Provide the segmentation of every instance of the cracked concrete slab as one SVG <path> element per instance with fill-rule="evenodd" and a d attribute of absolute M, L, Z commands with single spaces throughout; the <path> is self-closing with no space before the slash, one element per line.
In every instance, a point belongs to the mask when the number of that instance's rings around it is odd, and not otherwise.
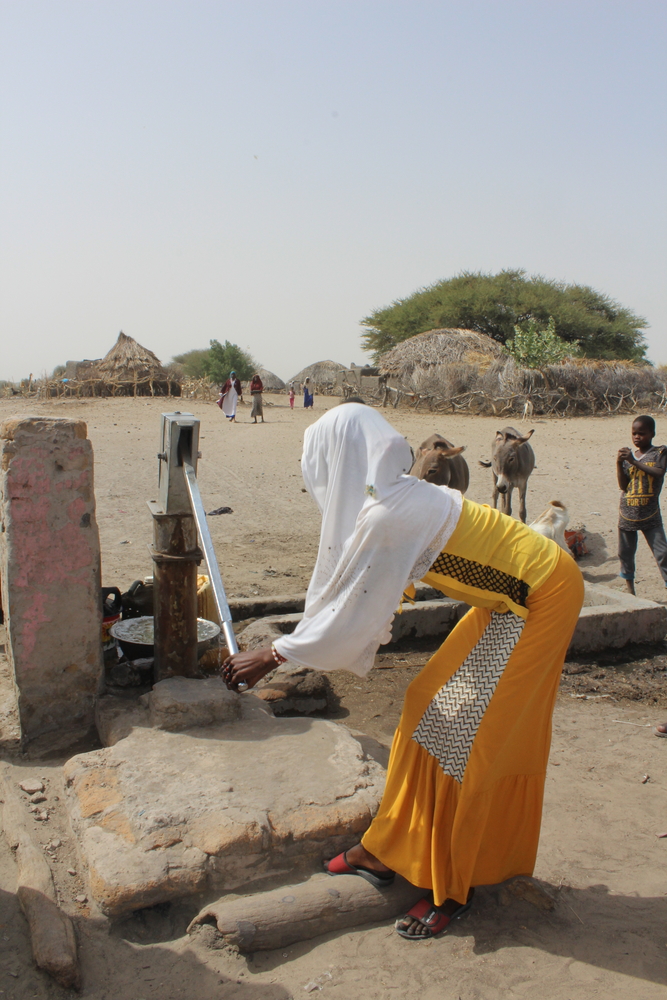
<path fill-rule="evenodd" d="M 244 697 L 244 719 L 181 732 L 137 727 L 113 746 L 73 757 L 64 767 L 70 820 L 88 871 L 91 895 L 106 914 L 115 915 L 211 889 L 229 890 L 280 872 L 318 870 L 323 859 L 349 846 L 350 837 L 365 831 L 380 801 L 385 772 L 374 760 L 366 758 L 358 741 L 344 728 L 326 720 L 272 718 L 257 700 Z"/>

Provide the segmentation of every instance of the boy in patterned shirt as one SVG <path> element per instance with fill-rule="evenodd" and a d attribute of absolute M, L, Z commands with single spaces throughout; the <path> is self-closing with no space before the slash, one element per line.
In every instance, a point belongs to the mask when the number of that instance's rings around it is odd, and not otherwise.
<path fill-rule="evenodd" d="M 634 595 L 635 560 L 638 531 L 642 532 L 655 558 L 667 587 L 667 541 L 663 526 L 659 502 L 659 498 L 667 466 L 667 446 L 653 446 L 653 439 L 656 433 L 655 422 L 651 416 L 643 415 L 635 419 L 632 425 L 632 439 L 635 450 L 625 447 L 620 449 L 617 456 L 617 477 L 619 486 L 622 491 L 619 516 L 619 557 L 621 564 L 620 576 L 626 581 L 626 589 Z"/>

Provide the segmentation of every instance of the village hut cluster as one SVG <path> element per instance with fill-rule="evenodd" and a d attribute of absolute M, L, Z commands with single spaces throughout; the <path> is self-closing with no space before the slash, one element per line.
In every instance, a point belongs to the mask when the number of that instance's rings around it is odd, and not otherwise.
<path fill-rule="evenodd" d="M 538 369 L 522 368 L 495 340 L 477 331 L 465 329 L 438 329 L 412 336 L 381 356 L 376 366 L 349 365 L 325 359 L 305 367 L 286 382 L 263 366 L 258 369 L 266 393 L 285 393 L 293 385 L 298 394 L 308 378 L 311 391 L 320 396 L 359 397 L 371 405 L 396 407 L 404 405 L 448 412 L 462 411 L 488 415 L 507 415 L 531 412 L 564 416 L 665 409 L 667 405 L 666 370 L 624 361 L 604 361 L 574 358 Z M 218 388 L 209 378 L 184 377 L 174 366 L 164 366 L 154 353 L 121 331 L 114 345 L 103 359 L 68 362 L 63 373 L 49 378 L 25 380 L 19 387 L 5 387 L 5 393 L 48 397 L 71 396 L 172 396 L 215 401 Z"/>

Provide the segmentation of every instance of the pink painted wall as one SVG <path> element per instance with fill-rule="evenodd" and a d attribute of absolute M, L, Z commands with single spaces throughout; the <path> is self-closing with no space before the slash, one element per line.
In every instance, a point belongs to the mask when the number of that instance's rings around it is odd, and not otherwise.
<path fill-rule="evenodd" d="M 23 737 L 29 740 L 49 732 L 62 731 L 82 735 L 93 726 L 94 701 L 102 678 L 99 538 L 95 515 L 92 448 L 84 422 L 66 419 L 45 419 L 36 417 L 4 422 L 0 427 L 1 462 L 0 495 L 0 563 L 2 599 L 9 637 L 9 654 L 19 698 L 19 711 Z"/>

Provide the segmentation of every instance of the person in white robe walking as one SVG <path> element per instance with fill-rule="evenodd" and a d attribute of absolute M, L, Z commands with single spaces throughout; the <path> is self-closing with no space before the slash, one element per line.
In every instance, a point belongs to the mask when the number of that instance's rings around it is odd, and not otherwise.
<path fill-rule="evenodd" d="M 241 383 L 237 376 L 235 371 L 231 371 L 230 376 L 222 387 L 217 403 L 227 418 L 232 422 L 236 422 L 236 410 L 238 401 L 242 396 L 242 388 Z"/>

